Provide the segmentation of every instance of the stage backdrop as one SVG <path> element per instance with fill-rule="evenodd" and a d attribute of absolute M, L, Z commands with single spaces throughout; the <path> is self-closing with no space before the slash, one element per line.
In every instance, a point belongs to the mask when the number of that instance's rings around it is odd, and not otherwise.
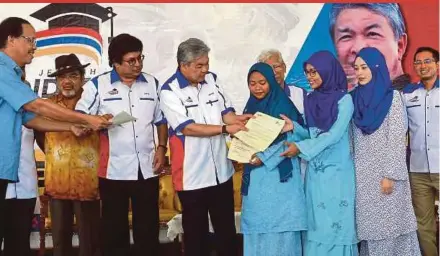
<path fill-rule="evenodd" d="M 27 79 L 31 84 L 33 90 L 41 97 L 45 97 L 56 92 L 55 80 L 47 77 L 48 73 L 54 71 L 54 59 L 61 54 L 76 53 L 83 63 L 91 63 L 86 72 L 86 78 L 90 78 L 110 69 L 107 57 L 107 50 L 111 37 L 123 33 L 129 33 L 141 39 L 144 45 L 144 72 L 155 75 L 162 83 L 176 71 L 176 53 L 179 43 L 191 37 L 197 37 L 206 42 L 211 49 L 210 58 L 211 71 L 217 73 L 219 80 L 238 111 L 241 112 L 249 94 L 246 83 L 246 76 L 249 68 L 263 49 L 274 48 L 282 51 L 288 72 L 287 81 L 306 88 L 307 83 L 302 70 L 302 63 L 314 52 L 320 50 L 329 50 L 336 54 L 335 47 L 329 31 L 329 13 L 333 4 L 308 3 L 298 4 L 291 3 L 277 4 L 123 4 L 119 3 L 103 4 L 86 3 L 80 4 L 65 3 L 55 4 L 0 4 L 0 21 L 12 15 L 27 19 L 37 29 L 38 47 L 33 63 L 26 67 Z M 403 70 L 410 74 L 413 81 L 417 80 L 412 69 L 412 59 L 415 49 L 420 46 L 431 46 L 438 49 L 439 39 L 439 21 L 438 3 L 418 1 L 416 3 L 407 3 L 400 5 L 409 40 L 402 58 Z M 41 152 L 37 152 L 38 158 L 42 158 Z"/>
<path fill-rule="evenodd" d="M 163 83 L 176 69 L 176 53 L 178 44 L 187 38 L 196 37 L 205 41 L 211 49 L 210 58 L 210 70 L 217 73 L 220 81 L 239 112 L 242 110 L 249 94 L 246 84 L 246 76 L 248 69 L 255 61 L 262 49 L 275 48 L 281 51 L 286 62 L 288 72 L 287 81 L 302 86 L 308 86 L 302 71 L 302 64 L 314 51 L 326 49 L 336 53 L 329 31 L 329 14 L 332 4 L 307 3 L 299 4 L 288 3 L 280 4 L 122 4 L 118 3 L 104 4 L 85 3 L 81 4 L 63 3 L 59 4 L 1 4 L 0 20 L 10 16 L 16 16 L 28 19 L 37 30 L 38 48 L 33 63 L 27 67 L 27 78 L 36 92 L 43 97 L 55 93 L 55 81 L 46 75 L 54 70 L 54 58 L 61 54 L 76 53 L 83 62 L 91 63 L 86 72 L 86 77 L 90 78 L 109 69 L 107 54 L 109 39 L 121 33 L 129 33 L 143 40 L 145 57 L 144 72 L 151 73 Z M 438 3 L 407 3 L 400 5 L 408 35 L 408 42 L 403 59 L 404 70 L 412 75 L 412 80 L 416 80 L 412 68 L 412 55 L 417 47 L 427 45 L 438 48 Z"/>
<path fill-rule="evenodd" d="M 43 98 L 56 92 L 55 79 L 47 77 L 54 69 L 54 59 L 61 54 L 77 53 L 83 63 L 91 63 L 86 72 L 86 78 L 90 78 L 103 72 L 109 70 L 107 49 L 111 38 L 121 33 L 129 33 L 141 39 L 144 45 L 144 72 L 151 73 L 163 82 L 173 74 L 177 66 L 176 53 L 179 43 L 191 37 L 196 37 L 205 41 L 211 49 L 210 58 L 211 71 L 217 73 L 219 80 L 238 112 L 242 111 L 249 94 L 246 83 L 247 70 L 255 61 L 262 49 L 275 48 L 282 52 L 288 71 L 286 81 L 301 87 L 308 87 L 302 68 L 303 62 L 314 52 L 326 49 L 342 56 L 344 52 L 338 52 L 330 35 L 330 14 L 333 4 L 308 3 L 297 4 L 291 3 L 269 4 L 126 4 L 62 3 L 42 4 L 0 4 L 0 21 L 12 15 L 27 19 L 37 30 L 37 49 L 33 62 L 26 67 L 27 79 L 36 93 Z M 407 43 L 400 60 L 405 73 L 409 73 L 413 81 L 417 80 L 412 67 L 412 58 L 416 48 L 420 46 L 431 46 L 438 49 L 439 39 L 439 21 L 438 2 L 420 2 L 395 5 L 402 12 L 407 36 Z M 369 42 L 375 42 L 373 37 Z"/>
<path fill-rule="evenodd" d="M 129 33 L 141 39 L 144 45 L 144 72 L 155 75 L 162 83 L 176 71 L 176 54 L 179 43 L 191 37 L 201 38 L 211 48 L 210 59 L 210 67 L 212 72 L 216 73 L 238 111 L 242 110 L 249 94 L 246 83 L 247 72 L 263 48 L 278 48 L 284 55 L 288 67 L 291 66 L 321 9 L 323 4 L 115 4 L 84 4 L 1 4 L 0 19 L 10 16 L 18 16 L 29 20 L 38 32 L 37 52 L 32 64 L 26 68 L 28 80 L 39 95 L 44 97 L 55 92 L 55 81 L 46 75 L 54 69 L 54 58 L 60 54 L 75 53 L 81 56 L 81 61 L 92 63 L 87 69 L 86 76 L 90 78 L 109 69 L 107 51 L 110 37 L 123 33 Z"/>

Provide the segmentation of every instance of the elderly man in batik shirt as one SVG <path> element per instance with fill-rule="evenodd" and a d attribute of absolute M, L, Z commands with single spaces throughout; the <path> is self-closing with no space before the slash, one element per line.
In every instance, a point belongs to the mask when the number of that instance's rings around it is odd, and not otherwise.
<path fill-rule="evenodd" d="M 85 136 L 77 137 L 72 132 L 47 132 L 45 133 L 37 133 L 37 143 L 44 149 L 46 156 L 45 181 L 45 193 L 51 197 L 50 204 L 50 209 L 54 250 L 54 256 L 72 255 L 72 238 L 74 222 L 75 218 L 79 233 L 79 256 L 97 255 L 99 242 L 98 231 L 99 233 L 100 207 L 98 191 L 98 179 L 97 174 L 99 154 L 99 137 L 96 131 Z M 82 65 L 75 54 L 59 56 L 55 61 L 56 71 L 48 76 L 56 77 L 58 94 L 49 98 L 49 100 L 63 107 L 73 110 L 76 104 L 81 97 L 84 81 L 85 67 L 90 64 Z"/>

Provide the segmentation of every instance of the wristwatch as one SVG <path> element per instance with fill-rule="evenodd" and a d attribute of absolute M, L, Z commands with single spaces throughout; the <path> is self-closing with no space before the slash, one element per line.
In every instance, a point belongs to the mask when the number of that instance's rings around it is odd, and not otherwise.
<path fill-rule="evenodd" d="M 222 134 L 227 135 L 228 133 L 226 127 L 226 125 L 223 125 L 222 128 Z"/>

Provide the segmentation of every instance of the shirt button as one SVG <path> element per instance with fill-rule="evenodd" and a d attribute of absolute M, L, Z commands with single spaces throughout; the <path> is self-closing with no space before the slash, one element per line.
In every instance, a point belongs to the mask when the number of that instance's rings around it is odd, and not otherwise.
<path fill-rule="evenodd" d="M 131 106 L 134 107 L 134 105 Z"/>
<path fill-rule="evenodd" d="M 138 136 L 135 137 L 138 138 Z M 429 135 L 428 134 L 428 136 L 429 136 Z"/>

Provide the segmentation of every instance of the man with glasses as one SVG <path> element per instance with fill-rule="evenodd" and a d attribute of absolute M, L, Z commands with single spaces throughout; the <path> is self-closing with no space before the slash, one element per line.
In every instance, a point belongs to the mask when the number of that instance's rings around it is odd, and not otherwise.
<path fill-rule="evenodd" d="M 159 180 L 157 175 L 161 173 L 165 160 L 165 154 L 167 150 L 167 125 L 159 108 L 158 81 L 155 77 L 142 72 L 144 55 L 142 55 L 143 45 L 139 39 L 128 34 L 121 34 L 112 39 L 108 49 L 109 64 L 113 69 L 92 79 L 85 84 L 82 96 L 76 106 L 76 110 L 91 114 L 108 113 L 115 115 L 123 111 L 133 116 L 136 120 L 112 127 L 101 133 L 100 164 L 98 172 L 100 197 L 102 201 L 103 251 L 104 256 L 115 255 L 129 255 L 130 242 L 128 216 L 129 202 L 130 198 L 133 217 L 133 229 L 134 251 L 135 255 L 158 255 L 159 212 L 158 207 Z M 158 144 L 153 139 L 157 129 Z"/>
<path fill-rule="evenodd" d="M 99 158 L 99 137 L 96 131 L 86 136 L 78 138 L 69 132 L 36 132 L 37 143 L 44 152 L 46 157 L 45 166 L 45 193 L 51 198 L 50 205 L 54 251 L 54 256 L 72 255 L 73 218 L 75 216 L 79 234 L 79 256 L 93 256 L 97 254 L 99 246 L 99 239 L 98 235 L 100 214 L 100 206 L 98 194 L 98 181 L 97 174 Z M 48 100 L 64 108 L 73 110 L 83 91 L 85 68 L 90 64 L 82 65 L 75 54 L 58 56 L 55 60 L 55 72 L 48 77 L 56 77 L 58 94 L 49 98 Z"/>
<path fill-rule="evenodd" d="M 273 49 L 269 49 L 267 50 L 263 50 L 258 57 L 258 62 L 263 62 L 270 65 L 273 69 L 277 81 L 286 94 L 294 104 L 298 110 L 302 117 L 304 117 L 303 94 L 304 94 L 303 89 L 298 87 L 293 84 L 286 84 L 285 81 L 286 65 L 281 54 L 279 50 Z"/>
<path fill-rule="evenodd" d="M 105 117 L 86 115 L 70 110 L 61 107 L 48 101 L 38 98 L 31 88 L 21 81 L 22 72 L 21 68 L 32 61 L 34 53 L 36 49 L 35 42 L 35 30 L 29 22 L 23 19 L 15 17 L 11 17 L 4 20 L 0 23 L 0 142 L 0 237 L 3 237 L 4 227 L 5 201 L 6 190 L 9 182 L 18 182 L 18 170 L 21 145 L 22 125 L 24 124 L 28 127 L 38 129 L 46 129 L 48 124 L 53 126 L 57 125 L 60 130 L 70 130 L 71 124 L 62 124 L 46 120 L 40 117 L 36 117 L 35 114 L 52 118 L 57 120 L 88 125 L 95 130 L 106 127 L 110 124 Z"/>
<path fill-rule="evenodd" d="M 439 104 L 440 98 L 439 79 L 438 75 L 439 65 L 439 52 L 433 48 L 427 47 L 421 47 L 416 50 L 414 57 L 414 68 L 421 81 L 415 84 L 410 84 L 403 89 L 403 100 L 407 111 L 409 127 L 409 147 L 410 151 L 409 162 L 410 180 L 411 184 L 413 204 L 418 223 L 418 229 L 420 244 L 424 256 L 438 256 L 438 249 L 436 243 L 436 228 L 435 197 L 439 192 L 439 125 L 440 109 Z"/>

